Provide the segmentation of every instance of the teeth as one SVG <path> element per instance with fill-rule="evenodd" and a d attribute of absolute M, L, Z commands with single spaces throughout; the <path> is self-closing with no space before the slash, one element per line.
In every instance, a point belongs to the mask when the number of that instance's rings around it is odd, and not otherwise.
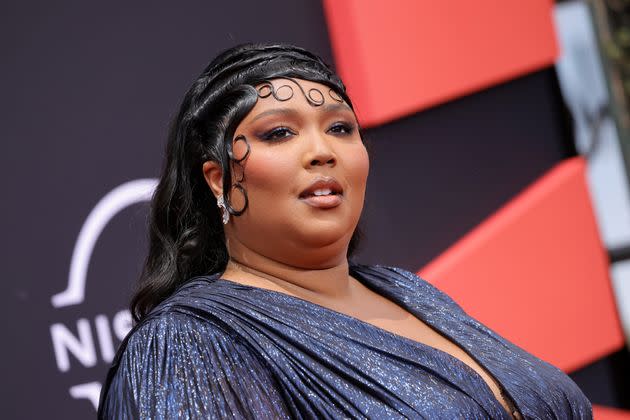
<path fill-rule="evenodd" d="M 313 192 L 313 195 L 318 196 L 328 195 L 332 193 L 332 190 L 330 189 L 318 189 Z"/>

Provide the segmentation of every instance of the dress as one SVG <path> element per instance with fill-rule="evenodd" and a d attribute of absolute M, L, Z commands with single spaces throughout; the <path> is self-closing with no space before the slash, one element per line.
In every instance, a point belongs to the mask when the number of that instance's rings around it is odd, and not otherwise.
<path fill-rule="evenodd" d="M 351 418 L 506 419 L 510 418 L 480 375 L 465 363 L 443 351 L 390 332 L 366 322 L 288 294 L 244 285 L 213 275 L 193 278 L 156 308 L 134 328 L 121 345 L 103 387 L 98 418 L 250 418 L 254 419 L 277 418 Z M 415 274 L 399 268 L 350 264 L 350 274 L 363 284 L 402 307 L 459 345 L 497 380 L 525 418 L 546 419 L 592 419 L 591 404 L 574 382 L 560 370 L 509 342 L 468 315 L 448 296 Z"/>

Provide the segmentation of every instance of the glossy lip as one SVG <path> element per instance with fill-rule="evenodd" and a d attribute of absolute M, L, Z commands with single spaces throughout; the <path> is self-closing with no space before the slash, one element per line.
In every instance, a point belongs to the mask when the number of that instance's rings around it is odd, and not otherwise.
<path fill-rule="evenodd" d="M 337 180 L 332 177 L 318 177 L 305 189 L 299 194 L 299 199 L 309 205 L 319 208 L 334 208 L 342 203 L 343 189 Z M 335 193 L 334 195 L 318 196 L 311 195 L 316 189 L 326 189 L 326 188 L 330 189 Z"/>

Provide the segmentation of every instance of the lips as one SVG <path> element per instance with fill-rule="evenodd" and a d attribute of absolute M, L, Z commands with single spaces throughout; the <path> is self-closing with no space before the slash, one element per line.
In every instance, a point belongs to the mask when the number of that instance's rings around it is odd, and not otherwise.
<path fill-rule="evenodd" d="M 315 179 L 309 186 L 300 193 L 299 198 L 305 203 L 318 208 L 332 208 L 341 204 L 343 193 L 343 189 L 336 179 L 331 177 L 321 177 Z"/>

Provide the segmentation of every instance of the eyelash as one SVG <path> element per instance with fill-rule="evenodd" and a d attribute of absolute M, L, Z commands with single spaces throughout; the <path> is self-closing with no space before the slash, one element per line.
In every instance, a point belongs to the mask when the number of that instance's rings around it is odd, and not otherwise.
<path fill-rule="evenodd" d="M 279 141 L 288 137 L 288 135 L 280 135 L 287 133 L 292 135 L 296 134 L 290 128 L 282 126 L 273 129 L 260 136 L 261 140 L 272 141 Z M 339 129 L 345 130 L 343 131 L 333 131 L 334 134 L 344 135 L 351 135 L 355 128 L 353 124 L 339 122 L 332 125 L 329 129 L 329 131 Z"/>
<path fill-rule="evenodd" d="M 295 134 L 294 132 L 287 127 L 280 126 L 282 127 L 277 127 L 271 130 L 260 136 L 261 139 L 267 141 L 278 141 L 289 136 L 286 135 L 279 135 L 284 133 Z"/>
<path fill-rule="evenodd" d="M 341 134 L 345 134 L 349 135 L 353 133 L 354 129 L 355 128 L 353 124 L 339 122 L 334 124 L 333 125 L 329 130 L 331 130 L 337 128 L 341 128 L 346 131 L 345 132 Z"/>

